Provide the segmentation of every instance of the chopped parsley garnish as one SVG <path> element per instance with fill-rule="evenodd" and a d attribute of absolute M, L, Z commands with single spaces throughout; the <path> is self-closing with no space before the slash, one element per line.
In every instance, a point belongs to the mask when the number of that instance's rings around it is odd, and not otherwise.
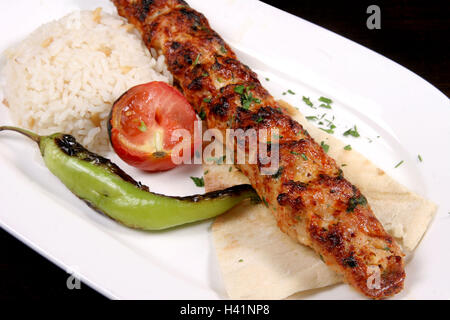
<path fill-rule="evenodd" d="M 198 115 L 199 115 L 199 116 L 201 120 L 205 120 L 206 116 L 206 114 L 203 108 L 202 108 Z"/>
<path fill-rule="evenodd" d="M 256 121 L 258 123 L 262 122 L 263 120 L 263 119 L 260 115 Z"/>
<path fill-rule="evenodd" d="M 321 146 L 325 153 L 328 153 L 329 149 L 329 145 L 325 144 L 324 141 L 321 141 Z"/>
<path fill-rule="evenodd" d="M 352 128 L 348 130 L 343 133 L 344 136 L 348 136 L 350 135 L 354 137 L 359 137 L 360 135 L 357 130 L 357 128 L 355 124 L 354 128 Z"/>
<path fill-rule="evenodd" d="M 310 121 L 315 121 L 319 119 L 315 116 L 306 116 L 305 118 Z"/>
<path fill-rule="evenodd" d="M 307 97 L 303 96 L 302 99 L 305 103 L 306 104 L 311 107 L 313 107 L 313 103 L 311 102 L 309 97 Z"/>
<path fill-rule="evenodd" d="M 239 85 L 234 88 L 234 91 L 239 94 L 240 94 L 242 107 L 245 109 L 249 109 L 250 105 L 254 102 L 259 104 L 261 101 L 260 99 L 254 98 L 252 92 L 250 92 L 251 86 L 245 87 L 243 85 Z"/>
<path fill-rule="evenodd" d="M 301 157 L 305 160 L 308 160 L 307 156 L 303 153 L 301 153 Z"/>
<path fill-rule="evenodd" d="M 291 151 L 290 153 L 295 155 L 299 155 L 300 154 L 294 151 Z"/>
<path fill-rule="evenodd" d="M 331 105 L 327 104 L 320 104 L 319 107 L 330 109 L 331 109 Z"/>
<path fill-rule="evenodd" d="M 200 55 L 199 53 L 193 63 L 194 66 L 197 65 L 200 57 Z"/>
<path fill-rule="evenodd" d="M 232 170 L 232 166 L 230 166 L 228 171 L 231 172 Z"/>
<path fill-rule="evenodd" d="M 204 175 L 208 174 L 209 170 L 206 170 L 204 173 Z"/>
<path fill-rule="evenodd" d="M 347 166 L 347 164 L 343 163 L 345 164 L 340 165 L 343 167 Z"/>
<path fill-rule="evenodd" d="M 203 102 L 208 103 L 210 103 L 212 99 L 210 98 L 205 98 L 204 97 Z"/>
<path fill-rule="evenodd" d="M 266 81 L 270 81 L 270 80 L 267 76 L 265 79 Z"/>
<path fill-rule="evenodd" d="M 203 75 L 201 76 L 205 77 L 209 76 L 209 73 L 205 72 L 201 74 Z"/>
<path fill-rule="evenodd" d="M 383 250 L 388 251 L 390 251 L 390 248 L 387 246 L 383 248 Z"/>
<path fill-rule="evenodd" d="M 421 163 L 423 160 L 420 154 L 418 154 L 418 159 Z"/>
<path fill-rule="evenodd" d="M 238 85 L 234 88 L 234 92 L 235 92 L 241 95 L 244 93 L 245 88 L 246 87 L 242 85 Z"/>
<path fill-rule="evenodd" d="M 220 83 L 223 81 L 220 77 L 217 77 L 216 80 Z"/>
<path fill-rule="evenodd" d="M 247 94 L 249 95 L 245 94 L 242 100 L 242 105 L 244 109 L 248 109 L 253 102 L 257 103 L 257 104 L 261 103 L 261 100 L 253 97 L 252 93 Z"/>
<path fill-rule="evenodd" d="M 295 95 L 295 92 L 291 91 L 293 90 L 288 89 L 287 92 L 292 95 Z"/>
<path fill-rule="evenodd" d="M 347 212 L 353 212 L 357 205 L 366 205 L 367 203 L 367 199 L 362 195 L 358 196 L 360 197 L 354 197 L 350 198 L 348 204 L 347 208 Z"/>
<path fill-rule="evenodd" d="M 393 168 L 397 168 L 404 163 L 404 160 L 402 160 Z"/>
<path fill-rule="evenodd" d="M 352 150 L 352 149 L 351 145 L 346 145 L 344 148 L 344 150 Z"/>
<path fill-rule="evenodd" d="M 240 262 L 240 263 L 244 261 L 243 259 L 239 259 L 238 262 Z"/>
<path fill-rule="evenodd" d="M 264 198 L 266 197 L 262 197 L 262 201 L 266 207 L 269 207 L 269 205 L 266 199 Z"/>
<path fill-rule="evenodd" d="M 222 45 L 220 48 L 220 51 L 225 54 L 227 53 L 227 52 L 226 48 Z"/>
<path fill-rule="evenodd" d="M 330 134 L 333 134 L 336 127 L 332 122 L 326 119 L 324 120 L 329 123 L 328 124 L 329 129 L 322 128 L 318 128 Z M 319 123 L 320 125 L 320 122 Z"/>
<path fill-rule="evenodd" d="M 283 171 L 284 167 L 282 166 L 280 166 L 276 173 L 271 176 L 276 179 L 280 177 Z"/>
<path fill-rule="evenodd" d="M 334 128 L 324 129 L 326 128 L 318 128 L 330 134 L 333 134 L 334 133 L 334 129 L 333 131 Z"/>
<path fill-rule="evenodd" d="M 200 178 L 196 177 L 192 177 L 191 175 L 190 179 L 191 178 L 197 187 L 204 187 L 204 178 L 202 177 Z"/>
<path fill-rule="evenodd" d="M 141 119 L 140 124 L 138 128 L 141 132 L 143 132 L 147 131 L 147 127 L 144 121 L 142 121 Z"/>
<path fill-rule="evenodd" d="M 288 93 L 284 92 L 283 91 L 282 95 L 286 95 Z"/>
<path fill-rule="evenodd" d="M 321 96 L 318 100 L 326 104 L 331 104 L 333 101 L 331 99 Z"/>

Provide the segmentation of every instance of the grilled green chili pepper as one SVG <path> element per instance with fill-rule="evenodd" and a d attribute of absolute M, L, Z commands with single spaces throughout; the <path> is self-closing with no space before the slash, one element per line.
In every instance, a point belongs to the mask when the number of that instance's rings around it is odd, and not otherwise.
<path fill-rule="evenodd" d="M 150 192 L 148 187 L 136 181 L 117 166 L 109 160 L 89 151 L 79 144 L 72 135 L 58 133 L 47 136 L 41 136 L 24 129 L 7 126 L 0 126 L 0 131 L 11 130 L 21 133 L 38 143 L 45 163 L 49 170 L 63 182 L 68 189 L 94 209 L 129 227 L 147 230 L 159 230 L 206 219 L 222 214 L 245 199 L 252 199 L 257 198 L 257 194 L 250 185 L 238 185 L 223 190 L 211 192 L 201 195 L 178 197 L 167 196 Z"/>

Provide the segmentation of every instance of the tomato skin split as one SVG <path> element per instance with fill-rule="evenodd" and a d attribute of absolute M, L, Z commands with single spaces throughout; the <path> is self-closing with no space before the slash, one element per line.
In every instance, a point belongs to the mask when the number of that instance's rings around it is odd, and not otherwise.
<path fill-rule="evenodd" d="M 177 146 L 176 150 L 181 150 L 179 155 L 181 158 L 183 150 L 189 150 L 192 156 L 194 149 L 194 126 L 197 119 L 195 111 L 185 98 L 178 90 L 164 82 L 155 81 L 144 84 L 138 85 L 129 89 L 120 97 L 113 104 L 108 122 L 108 131 L 111 143 L 115 151 L 121 159 L 130 165 L 146 171 L 163 171 L 171 169 L 177 165 L 172 160 L 172 150 Z M 191 137 L 190 141 L 180 139 L 176 141 L 171 140 L 173 131 L 183 129 L 188 131 Z M 178 144 L 190 144 L 182 147 Z"/>

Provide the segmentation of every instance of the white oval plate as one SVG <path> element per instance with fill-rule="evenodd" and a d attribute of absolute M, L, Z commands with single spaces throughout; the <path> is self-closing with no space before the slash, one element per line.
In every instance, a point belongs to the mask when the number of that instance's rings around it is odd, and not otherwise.
<path fill-rule="evenodd" d="M 335 135 L 342 137 L 342 132 L 356 124 L 362 138 L 349 140 L 351 144 L 400 182 L 439 205 L 439 210 L 431 226 L 407 268 L 406 288 L 397 298 L 420 298 L 435 299 L 450 298 L 449 274 L 450 266 L 450 252 L 447 248 L 450 238 L 450 148 L 450 106 L 448 98 L 427 82 L 401 66 L 349 40 L 294 16 L 254 0 L 215 0 L 190 0 L 190 5 L 206 15 L 213 27 L 236 51 L 241 59 L 258 73 L 262 82 L 276 98 L 284 98 L 307 115 L 318 114 L 301 101 L 302 95 L 317 99 L 321 94 L 334 100 L 332 113 L 338 126 Z M 0 139 L 0 226 L 68 272 L 73 272 L 88 284 L 110 298 L 165 299 L 205 299 L 226 298 L 210 234 L 211 220 L 164 232 L 142 232 L 128 229 L 94 212 L 74 196 L 45 168 L 35 145 L 18 135 L 2 133 Z M 41 24 L 61 17 L 74 10 L 102 7 L 109 12 L 114 12 L 114 6 L 106 0 L 47 0 L 35 1 L 0 2 L 0 30 L 9 30 L 0 34 L 0 51 L 22 39 Z M 111 158 L 133 176 L 149 185 L 154 191 L 177 195 L 204 192 L 192 183 L 188 176 L 201 176 L 202 171 L 200 166 L 183 166 L 166 173 L 144 175 L 131 168 L 111 154 Z M 305 298 L 352 299 L 362 297 L 345 285 L 338 285 L 301 296 Z M 6 108 L 0 105 L 0 124 L 10 124 Z M 393 168 L 402 159 L 405 163 L 397 169 Z M 283 95 L 288 88 L 297 93 Z M 423 163 L 417 160 L 418 153 L 423 157 Z"/>

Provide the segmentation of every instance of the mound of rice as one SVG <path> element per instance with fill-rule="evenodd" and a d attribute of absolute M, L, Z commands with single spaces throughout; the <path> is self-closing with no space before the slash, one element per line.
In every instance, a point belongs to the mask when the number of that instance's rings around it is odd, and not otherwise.
<path fill-rule="evenodd" d="M 94 11 L 80 11 L 70 14 L 59 20 L 41 26 L 18 45 L 5 51 L 6 58 L 2 73 L 4 80 L 4 103 L 10 108 L 10 116 L 16 125 L 30 129 L 44 135 L 56 132 L 70 133 L 76 137 L 79 142 L 92 151 L 104 153 L 110 150 L 106 121 L 113 103 L 121 94 L 134 85 L 156 80 L 171 83 L 171 76 L 166 67 L 163 56 L 156 57 L 156 51 L 152 55 L 144 45 L 136 29 L 120 17 L 104 13 L 98 9 Z"/>

